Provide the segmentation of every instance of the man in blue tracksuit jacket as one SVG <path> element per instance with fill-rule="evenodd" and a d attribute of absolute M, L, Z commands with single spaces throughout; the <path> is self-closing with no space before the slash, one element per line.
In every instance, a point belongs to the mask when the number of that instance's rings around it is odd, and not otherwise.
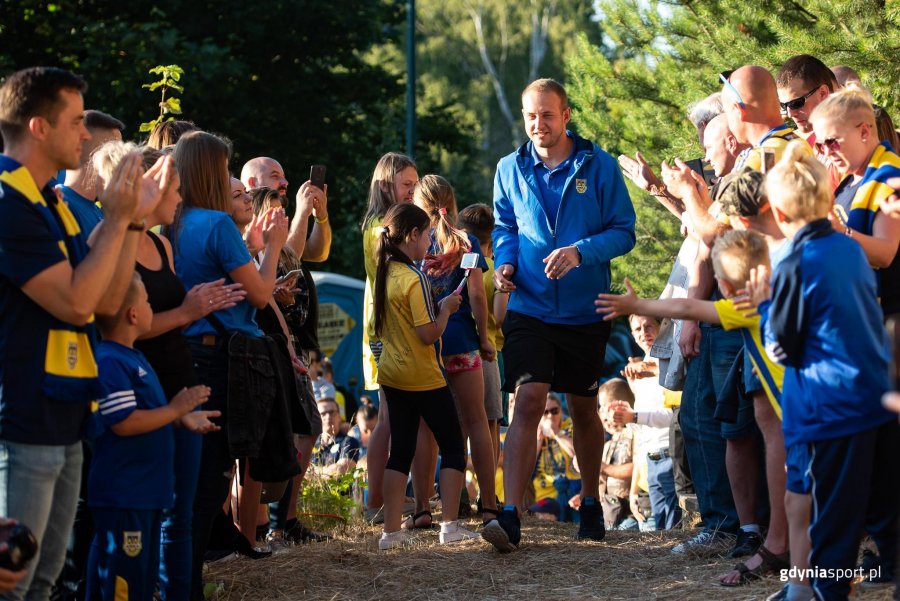
<path fill-rule="evenodd" d="M 583 481 L 578 538 L 600 540 L 605 534 L 602 511 L 597 501 L 603 434 L 597 411 L 597 388 L 611 326 L 595 313 L 595 295 L 609 290 L 611 260 L 630 251 L 635 243 L 635 213 L 616 160 L 589 141 L 566 130 L 571 114 L 564 88 L 555 80 L 541 79 L 530 84 L 522 94 L 523 116 L 529 141 L 498 163 L 494 187 L 495 228 L 493 234 L 496 288 L 502 293 L 511 293 L 503 328 L 504 338 L 505 389 L 516 394 L 516 414 L 506 438 L 504 480 L 506 507 L 484 530 L 484 537 L 501 551 L 511 551 L 519 544 L 520 532 L 517 510 L 534 467 L 534 437 L 550 390 L 566 393 L 575 433 L 575 449 Z"/>

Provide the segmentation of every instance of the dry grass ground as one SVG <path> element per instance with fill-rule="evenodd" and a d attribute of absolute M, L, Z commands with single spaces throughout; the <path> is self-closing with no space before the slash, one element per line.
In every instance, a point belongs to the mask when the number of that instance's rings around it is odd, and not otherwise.
<path fill-rule="evenodd" d="M 573 542 L 575 527 L 526 519 L 523 525 L 523 544 L 518 552 L 502 556 L 481 540 L 454 546 L 439 546 L 437 531 L 419 531 L 414 548 L 380 553 L 376 545 L 380 528 L 357 526 L 346 528 L 330 542 L 293 548 L 284 554 L 253 562 L 244 558 L 213 566 L 205 578 L 223 583 L 225 588 L 215 597 L 217 601 L 298 600 L 361 601 L 368 600 L 425 601 L 562 600 L 589 599 L 622 600 L 643 599 L 703 601 L 764 599 L 783 585 L 776 577 L 739 588 L 720 587 L 715 577 L 731 568 L 736 561 L 724 557 L 700 558 L 671 555 L 671 548 L 694 533 L 680 530 L 669 533 L 610 532 L 602 543 Z M 858 598 L 868 601 L 891 600 L 891 587 L 857 589 Z"/>

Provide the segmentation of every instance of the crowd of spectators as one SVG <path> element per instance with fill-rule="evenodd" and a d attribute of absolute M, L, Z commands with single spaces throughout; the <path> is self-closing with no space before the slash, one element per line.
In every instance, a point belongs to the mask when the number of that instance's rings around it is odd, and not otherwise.
<path fill-rule="evenodd" d="M 900 493 L 894 458 L 900 449 L 897 417 L 880 404 L 888 390 L 891 353 L 885 321 L 900 310 L 900 216 L 898 132 L 849 67 L 829 68 L 812 55 L 790 57 L 775 74 L 752 64 L 724 73 L 689 111 L 705 161 L 663 163 L 658 177 L 640 154 L 615 158 L 567 129 L 572 114 L 564 88 L 552 79 L 536 80 L 521 94 L 527 142 L 497 165 L 493 203 L 459 208 L 452 184 L 440 175 L 419 175 L 413 158 L 388 152 L 376 163 L 360 228 L 366 276 L 363 349 L 367 397 L 342 386 L 317 342 L 318 296 L 309 265 L 327 260 L 332 243 L 326 185 L 305 181 L 289 203 L 287 174 L 273 157 L 254 157 L 231 175 L 231 142 L 188 121 L 162 121 L 143 144 L 122 141 L 123 122 L 84 106 L 85 81 L 66 70 L 38 67 L 9 74 L 0 88 L 0 311 L 0 514 L 29 527 L 39 543 L 37 555 L 23 570 L 0 570 L 0 597 L 7 599 L 204 599 L 203 564 L 240 554 L 256 560 L 329 537 L 303 525 L 297 510 L 304 479 L 355 477 L 362 518 L 384 526 L 377 545 L 383 551 L 406 547 L 419 529 L 438 528 L 441 545 L 483 539 L 502 553 L 519 549 L 522 517 L 572 523 L 576 540 L 601 541 L 608 530 L 669 530 L 699 523 L 699 530 L 672 548 L 672 554 L 727 554 L 740 562 L 718 582 L 734 587 L 796 567 L 775 600 L 846 599 L 863 535 L 872 539 L 859 567 L 868 582 L 893 581 Z M 635 246 L 635 216 L 626 177 L 679 219 L 683 241 L 661 298 L 639 299 L 626 279 L 624 294 L 611 294 L 610 262 Z M 611 320 L 622 316 L 641 352 L 614 374 L 602 373 Z M 481 524 L 466 524 L 474 503 Z"/>

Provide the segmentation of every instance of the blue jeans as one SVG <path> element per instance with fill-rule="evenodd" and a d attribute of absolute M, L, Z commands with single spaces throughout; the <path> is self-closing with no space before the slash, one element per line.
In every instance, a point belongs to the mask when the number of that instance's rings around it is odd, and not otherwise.
<path fill-rule="evenodd" d="M 73 526 L 81 479 L 82 446 L 80 441 L 68 446 L 47 446 L 16 443 L 0 440 L 0 516 L 13 518 L 30 528 L 39 542 L 38 555 L 30 562 L 28 574 L 12 592 L 0 595 L 0 599 L 13 600 L 46 601 L 63 567 L 69 536 Z"/>
<path fill-rule="evenodd" d="M 190 338 L 188 342 L 198 378 L 201 383 L 211 388 L 211 394 L 203 409 L 222 411 L 222 417 L 217 420 L 222 430 L 208 433 L 202 437 L 202 448 L 199 472 L 193 506 L 192 534 L 191 597 L 194 601 L 203 601 L 202 582 L 202 566 L 216 516 L 220 514 L 230 488 L 233 460 L 229 452 L 227 433 L 228 357 L 223 341 L 216 346 L 204 346 L 197 338 Z"/>
<path fill-rule="evenodd" d="M 174 504 L 171 510 L 163 510 L 161 527 L 160 592 L 163 599 L 167 601 L 188 601 L 190 593 L 192 557 L 192 538 L 191 534 L 193 507 L 197 486 L 201 455 L 202 437 L 183 428 L 175 428 L 174 481 L 175 487 Z"/>
<path fill-rule="evenodd" d="M 688 363 L 685 383 L 679 415 L 685 448 L 702 519 L 707 531 L 736 532 L 739 524 L 725 464 L 726 442 L 721 433 L 721 424 L 714 417 L 717 394 L 722 388 L 736 356 L 743 344 L 740 331 L 726 331 L 719 327 L 701 324 L 701 343 L 700 354 Z"/>
<path fill-rule="evenodd" d="M 681 520 L 681 510 L 678 504 L 673 471 L 673 460 L 668 454 L 668 450 L 661 450 L 659 459 L 648 458 L 648 473 L 649 495 L 656 528 L 660 530 L 674 528 Z"/>

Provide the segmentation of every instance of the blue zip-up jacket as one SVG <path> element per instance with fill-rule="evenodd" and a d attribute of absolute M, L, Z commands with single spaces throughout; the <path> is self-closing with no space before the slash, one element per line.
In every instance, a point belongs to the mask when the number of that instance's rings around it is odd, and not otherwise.
<path fill-rule="evenodd" d="M 889 344 L 876 294 L 876 278 L 859 244 L 834 230 L 828 220 L 822 219 L 810 223 L 797 232 L 785 257 L 775 270 L 772 285 L 772 300 L 760 304 L 761 328 L 769 355 L 786 366 L 782 394 L 783 428 L 786 445 L 802 444 L 854 435 L 880 426 L 896 417 L 882 407 L 881 396 L 889 388 L 888 365 L 890 357 Z"/>
<path fill-rule="evenodd" d="M 558 214 L 549 216 L 543 207 L 540 190 L 535 174 L 530 141 L 498 162 L 494 186 L 494 207 L 495 225 L 493 237 L 495 266 L 510 264 L 516 269 L 512 279 L 517 288 L 509 300 L 508 309 L 551 323 L 574 325 L 599 322 L 603 318 L 595 312 L 594 301 L 599 293 L 609 292 L 610 282 L 610 260 L 631 251 L 635 243 L 635 212 L 616 159 L 588 140 L 572 135 L 575 145 L 572 173 L 565 183 Z M 556 249 L 575 244 L 582 256 L 582 264 L 559 280 L 547 279 L 543 259 Z"/>

